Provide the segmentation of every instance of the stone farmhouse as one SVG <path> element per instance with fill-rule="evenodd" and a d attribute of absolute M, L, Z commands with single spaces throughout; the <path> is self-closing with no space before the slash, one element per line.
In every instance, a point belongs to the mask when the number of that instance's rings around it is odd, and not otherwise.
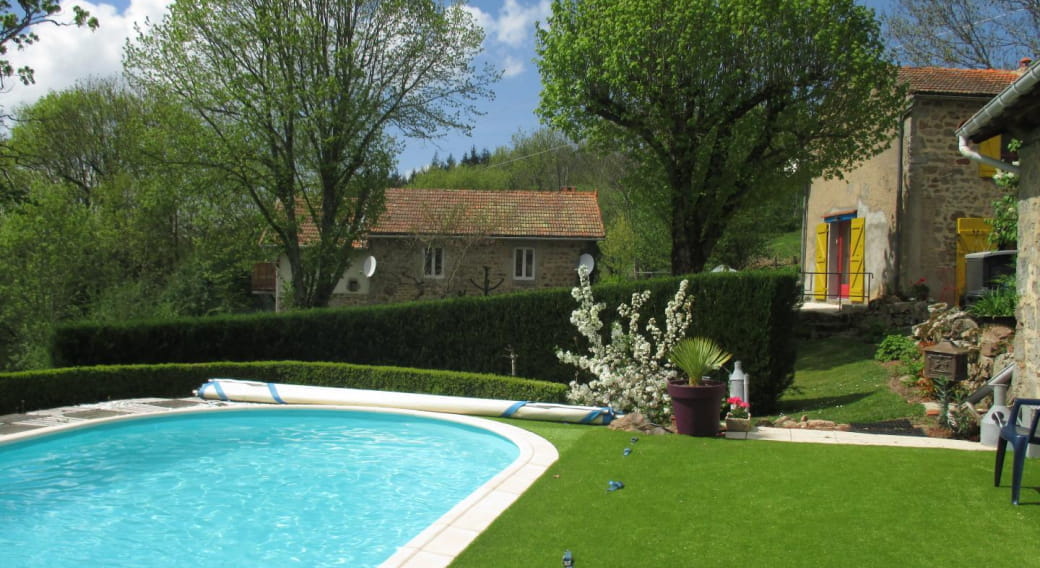
<path fill-rule="evenodd" d="M 992 203 L 1002 191 L 993 183 L 994 167 L 976 163 L 959 154 L 954 133 L 960 125 L 1023 72 L 1017 71 L 934 68 L 901 68 L 899 75 L 909 92 L 904 112 L 888 149 L 844 174 L 844 179 L 814 179 L 808 190 L 803 228 L 803 267 L 807 299 L 815 301 L 864 303 L 885 295 L 909 292 L 916 283 L 927 286 L 932 299 L 958 304 L 964 292 L 964 254 L 992 249 L 987 239 L 989 226 L 984 219 L 992 216 Z M 998 134 L 980 143 L 981 153 L 998 158 L 1006 155 L 1008 139 Z"/>
<path fill-rule="evenodd" d="M 965 154 L 971 154 L 968 142 L 980 143 L 997 135 L 1012 137 L 1023 142 L 1019 151 L 1018 236 L 1018 251 L 1016 273 L 1016 285 L 1019 296 L 1016 313 L 1017 325 L 1014 347 L 1016 366 L 1012 391 L 1017 397 L 1040 398 L 1040 151 L 1040 64 L 1032 64 L 1017 81 L 1001 92 L 966 122 L 957 132 L 960 145 L 966 148 Z"/>
<path fill-rule="evenodd" d="M 330 306 L 363 305 L 471 295 L 485 295 L 577 284 L 578 262 L 593 263 L 605 234 L 597 193 L 566 188 L 552 191 L 407 189 L 386 189 L 385 209 L 363 241 L 356 244 L 352 262 L 335 290 Z M 281 299 L 292 277 L 287 259 L 283 254 L 276 262 L 254 266 L 253 292 L 273 295 L 276 310 L 281 309 Z M 301 227 L 302 240 L 317 238 L 315 228 Z"/>

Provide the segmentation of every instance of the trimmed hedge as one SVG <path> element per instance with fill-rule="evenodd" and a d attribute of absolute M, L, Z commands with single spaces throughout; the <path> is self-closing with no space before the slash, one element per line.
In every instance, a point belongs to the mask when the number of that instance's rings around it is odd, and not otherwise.
<path fill-rule="evenodd" d="M 178 364 L 82 367 L 0 374 L 0 414 L 129 398 L 154 397 L 187 397 L 210 377 L 237 377 L 270 382 L 472 397 L 547 402 L 564 402 L 567 386 L 555 383 L 484 374 L 319 362 L 279 361 L 273 362 Z"/>
<path fill-rule="evenodd" d="M 330 361 L 502 374 L 510 373 L 509 348 L 518 355 L 517 372 L 522 376 L 564 383 L 579 377 L 575 369 L 557 362 L 555 347 L 584 351 L 586 347 L 568 319 L 576 304 L 568 289 L 551 289 L 526 293 L 377 306 L 143 322 L 106 325 L 78 324 L 63 326 L 56 333 L 52 355 L 56 366 L 224 361 L 289 360 Z M 795 352 L 793 329 L 796 323 L 800 286 L 795 273 L 769 271 L 693 275 L 688 277 L 694 302 L 694 322 L 689 334 L 713 337 L 736 356 L 751 377 L 751 401 L 758 413 L 768 413 L 793 379 Z M 649 289 L 653 294 L 643 319 L 654 313 L 662 324 L 664 307 L 677 288 L 680 276 L 595 286 L 595 297 L 609 306 L 602 316 L 611 318 L 618 303 L 629 301 L 633 292 Z"/>

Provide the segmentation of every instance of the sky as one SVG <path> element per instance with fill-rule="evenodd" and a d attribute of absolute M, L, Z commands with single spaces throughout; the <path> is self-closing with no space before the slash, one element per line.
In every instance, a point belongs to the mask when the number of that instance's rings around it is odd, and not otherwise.
<path fill-rule="evenodd" d="M 545 22 L 550 12 L 550 0 L 470 0 L 466 7 L 485 31 L 484 57 L 503 72 L 502 79 L 494 85 L 495 98 L 479 104 L 483 115 L 475 118 L 471 137 L 455 132 L 434 141 L 404 140 L 404 149 L 398 158 L 398 171 L 406 174 L 428 164 L 436 152 L 442 160 L 451 155 L 458 159 L 472 147 L 494 151 L 498 147 L 511 145 L 511 138 L 519 132 L 532 132 L 540 126 L 534 111 L 538 104 L 540 85 L 534 50 L 535 22 Z M 171 0 L 62 0 L 63 13 L 71 16 L 73 4 L 86 9 L 99 19 L 101 27 L 96 32 L 70 27 L 40 26 L 35 30 L 41 41 L 22 51 L 11 48 L 9 55 L 15 67 L 27 65 L 35 70 L 36 83 L 27 87 L 13 80 L 6 93 L 0 94 L 0 105 L 8 110 L 23 104 L 30 104 L 51 91 L 58 91 L 74 86 L 78 80 L 90 77 L 107 77 L 121 74 L 122 49 L 127 39 L 135 34 L 135 25 L 146 20 L 159 22 Z M 894 0 L 858 0 L 876 9 L 884 9 Z"/>

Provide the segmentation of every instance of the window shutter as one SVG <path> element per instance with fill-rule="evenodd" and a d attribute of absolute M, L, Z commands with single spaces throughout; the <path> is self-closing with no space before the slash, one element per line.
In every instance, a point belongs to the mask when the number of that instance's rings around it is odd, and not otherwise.
<path fill-rule="evenodd" d="M 850 220 L 849 277 L 849 297 L 852 302 L 866 302 L 865 275 L 865 220 L 861 218 L 854 218 Z"/>
<path fill-rule="evenodd" d="M 821 223 L 816 226 L 816 242 L 815 253 L 814 282 L 813 286 L 814 294 L 814 299 L 822 301 L 826 299 L 827 295 L 827 285 L 828 279 L 827 274 L 828 242 L 828 223 Z"/>
<path fill-rule="evenodd" d="M 999 160 L 1001 157 L 1002 144 L 1001 136 L 998 135 L 979 143 L 979 154 Z M 986 164 L 978 163 L 979 175 L 982 178 L 992 178 L 996 172 L 996 168 Z"/>

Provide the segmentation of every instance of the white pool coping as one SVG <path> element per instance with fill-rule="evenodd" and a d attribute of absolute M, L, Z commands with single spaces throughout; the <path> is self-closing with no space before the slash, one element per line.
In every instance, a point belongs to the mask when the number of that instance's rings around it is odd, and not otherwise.
<path fill-rule="evenodd" d="M 453 507 L 432 524 L 401 547 L 381 564 L 379 568 L 440 568 L 449 566 L 458 555 L 548 469 L 560 457 L 556 448 L 545 439 L 529 431 L 507 424 L 476 417 L 419 411 L 348 406 L 321 406 L 322 409 L 354 410 L 423 416 L 464 424 L 484 429 L 509 439 L 519 448 L 519 455 L 511 464 Z M 43 418 L 27 419 L 21 423 L 41 426 L 30 430 L 0 435 L 0 444 L 106 423 L 130 420 L 156 414 L 181 414 L 253 408 L 317 408 L 312 405 L 283 405 L 213 402 L 201 403 L 189 408 L 165 408 L 148 403 L 165 399 L 136 399 L 33 412 Z M 77 420 L 66 418 L 66 411 L 111 410 L 124 413 L 117 416 Z"/>

